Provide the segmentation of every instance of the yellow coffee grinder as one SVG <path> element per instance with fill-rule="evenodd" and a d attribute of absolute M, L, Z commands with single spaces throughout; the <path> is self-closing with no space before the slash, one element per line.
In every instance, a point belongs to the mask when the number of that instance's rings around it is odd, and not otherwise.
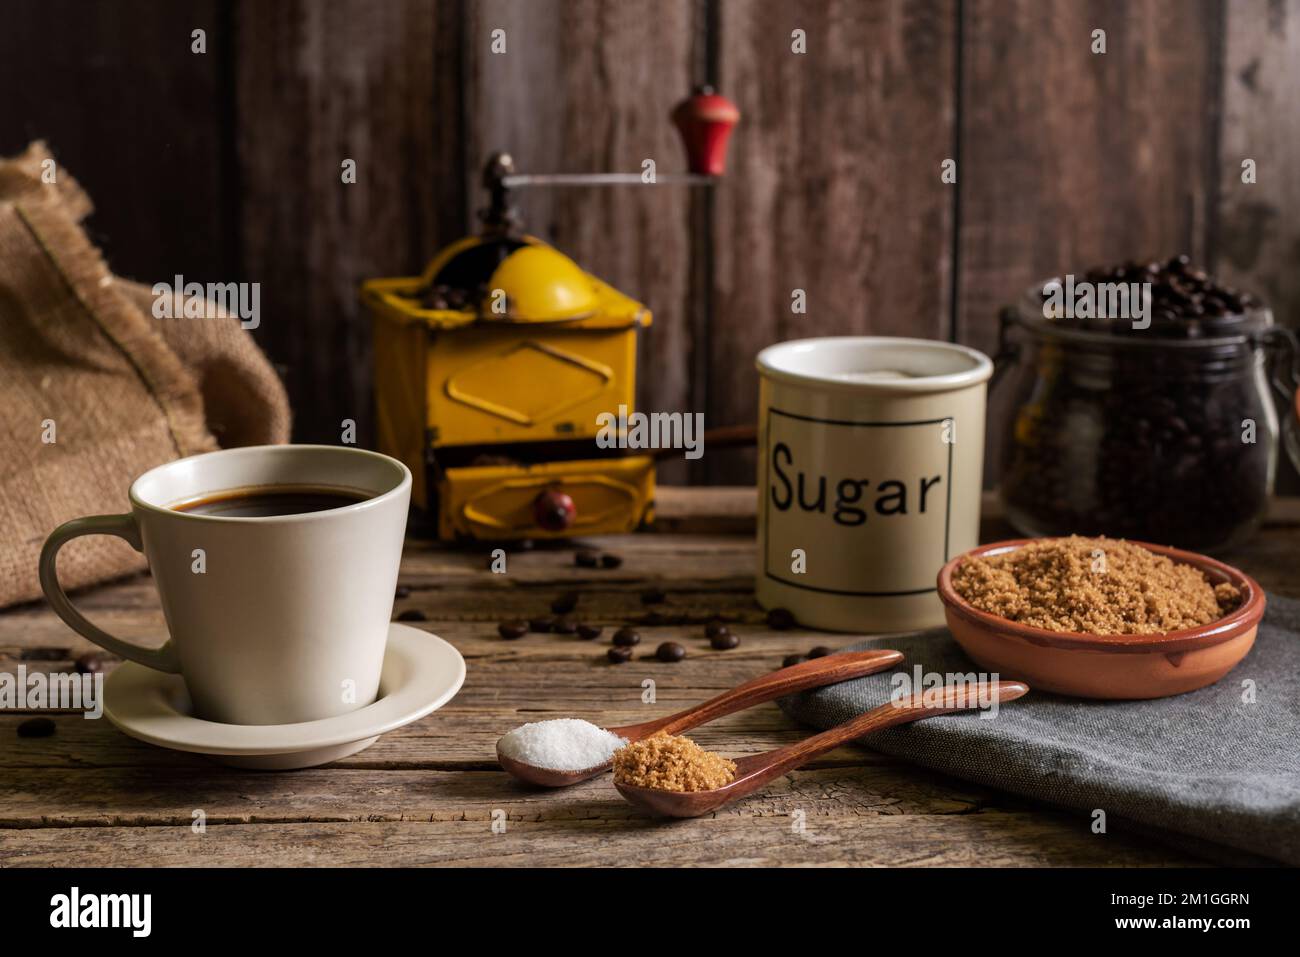
<path fill-rule="evenodd" d="M 363 282 L 361 296 L 373 316 L 378 449 L 403 461 L 414 474 L 413 500 L 442 539 L 498 541 L 628 532 L 654 517 L 654 456 L 597 446 L 598 414 L 635 410 L 637 330 L 652 322 L 647 307 L 589 274 L 557 249 L 523 231 L 511 199 L 514 190 L 542 186 L 713 185 L 723 172 L 727 139 L 740 114 L 731 102 L 708 88 L 700 88 L 671 113 L 687 149 L 689 173 L 612 173 L 532 174 L 517 172 L 508 154 L 494 153 L 485 164 L 483 182 L 490 195 L 480 232 L 441 249 L 420 276 L 374 279 Z"/>

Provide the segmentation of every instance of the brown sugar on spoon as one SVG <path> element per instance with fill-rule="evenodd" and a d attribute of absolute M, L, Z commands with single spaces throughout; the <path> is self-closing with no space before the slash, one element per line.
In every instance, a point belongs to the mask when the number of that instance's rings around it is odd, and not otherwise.
<path fill-rule="evenodd" d="M 613 759 L 614 776 L 617 782 L 642 787 L 681 792 L 704 791 L 723 787 L 734 779 L 736 766 L 734 762 L 701 748 L 689 738 L 659 732 L 645 739 L 631 743 L 615 752 Z"/>
<path fill-rule="evenodd" d="M 966 559 L 953 571 L 952 588 L 975 608 L 1026 625 L 1057 631 L 1100 635 L 1155 634 L 1191 628 L 1217 620 L 1239 606 L 1242 597 L 1238 589 L 1227 583 L 1212 585 L 1199 570 L 1124 540 L 1073 536 L 1032 542 L 1008 552 Z"/>

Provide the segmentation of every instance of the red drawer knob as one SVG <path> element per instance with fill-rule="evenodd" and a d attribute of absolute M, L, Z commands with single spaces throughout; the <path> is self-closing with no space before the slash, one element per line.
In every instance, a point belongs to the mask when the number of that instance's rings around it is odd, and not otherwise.
<path fill-rule="evenodd" d="M 716 93 L 710 86 L 696 88 L 694 95 L 675 106 L 671 117 L 683 140 L 687 154 L 689 168 L 692 173 L 719 177 L 724 173 L 727 144 L 733 128 L 740 118 L 739 110 L 729 99 Z"/>
<path fill-rule="evenodd" d="M 537 523 L 542 529 L 551 532 L 560 532 L 569 528 L 573 523 L 576 516 L 576 505 L 569 495 L 558 489 L 552 488 L 540 493 L 534 501 L 534 516 Z"/>

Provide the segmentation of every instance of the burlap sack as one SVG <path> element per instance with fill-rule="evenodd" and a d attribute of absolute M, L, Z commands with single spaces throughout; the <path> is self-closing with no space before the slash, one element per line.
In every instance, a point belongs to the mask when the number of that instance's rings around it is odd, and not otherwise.
<path fill-rule="evenodd" d="M 34 143 L 20 157 L 0 161 L 0 607 L 40 596 L 36 563 L 44 539 L 55 526 L 77 516 L 128 511 L 127 490 L 133 478 L 159 463 L 224 446 L 285 442 L 289 433 L 289 407 L 283 387 L 268 361 L 236 319 L 155 319 L 151 288 L 115 279 L 78 224 L 93 209 L 89 199 L 67 172 L 55 167 L 55 183 L 42 182 L 50 156 L 43 143 Z M 88 537 L 73 542 L 60 553 L 59 574 L 66 587 L 89 584 L 144 568 L 143 558 L 115 537 Z"/>

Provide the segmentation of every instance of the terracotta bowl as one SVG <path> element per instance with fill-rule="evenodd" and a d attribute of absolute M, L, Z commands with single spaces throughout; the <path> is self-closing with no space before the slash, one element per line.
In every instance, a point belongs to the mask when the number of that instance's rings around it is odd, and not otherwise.
<path fill-rule="evenodd" d="M 985 670 L 999 673 L 1002 679 L 1023 680 L 1033 688 L 1072 696 L 1101 699 L 1142 699 L 1163 697 L 1195 690 L 1217 681 L 1241 661 L 1253 645 L 1265 605 L 1265 596 L 1257 582 L 1237 569 L 1200 554 L 1139 542 L 1132 543 L 1202 570 L 1212 585 L 1228 581 L 1242 591 L 1243 603 L 1228 616 L 1199 627 L 1160 634 L 1104 636 L 1053 631 L 1021 624 L 974 608 L 953 590 L 952 573 L 965 558 L 999 554 L 1014 550 L 1034 540 L 1019 539 L 982 546 L 949 561 L 938 574 L 938 590 L 951 634 L 967 654 Z"/>

